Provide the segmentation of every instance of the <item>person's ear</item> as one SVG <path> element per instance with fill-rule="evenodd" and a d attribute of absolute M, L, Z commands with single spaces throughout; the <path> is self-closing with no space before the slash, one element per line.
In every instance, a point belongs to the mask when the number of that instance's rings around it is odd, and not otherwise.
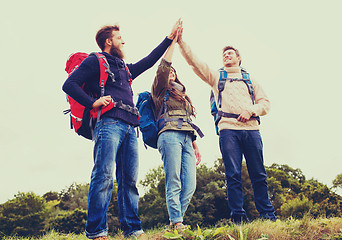
<path fill-rule="evenodd" d="M 108 38 L 107 38 L 105 42 L 106 45 L 111 46 L 112 42 L 112 40 Z"/>

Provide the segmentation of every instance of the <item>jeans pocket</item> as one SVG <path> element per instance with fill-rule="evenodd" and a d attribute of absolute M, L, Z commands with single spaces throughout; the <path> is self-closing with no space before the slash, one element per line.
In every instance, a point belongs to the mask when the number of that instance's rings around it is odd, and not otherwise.
<path fill-rule="evenodd" d="M 102 138 L 105 135 L 111 135 L 111 134 L 113 131 L 113 126 L 119 123 L 119 120 L 118 120 L 111 118 L 103 118 L 96 124 L 94 132 L 95 138 L 96 141 L 98 138 Z"/>
<path fill-rule="evenodd" d="M 102 122 L 101 126 L 104 126 L 114 124 L 116 124 L 120 121 L 112 118 L 106 118 L 101 121 Z"/>

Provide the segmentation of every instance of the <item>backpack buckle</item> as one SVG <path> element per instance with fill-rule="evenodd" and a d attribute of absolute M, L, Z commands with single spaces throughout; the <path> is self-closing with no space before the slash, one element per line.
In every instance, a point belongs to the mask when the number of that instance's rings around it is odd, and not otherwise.
<path fill-rule="evenodd" d="M 106 69 L 105 72 L 108 73 L 108 74 L 110 77 L 113 83 L 117 82 L 116 81 L 114 73 L 109 70 L 111 69 Z"/>
<path fill-rule="evenodd" d="M 224 89 L 225 85 L 225 81 L 219 81 L 218 86 L 219 93 L 220 91 L 221 93 Z"/>
<path fill-rule="evenodd" d="M 184 119 L 183 118 L 179 118 L 178 121 L 177 128 L 180 129 L 182 128 L 183 123 Z"/>

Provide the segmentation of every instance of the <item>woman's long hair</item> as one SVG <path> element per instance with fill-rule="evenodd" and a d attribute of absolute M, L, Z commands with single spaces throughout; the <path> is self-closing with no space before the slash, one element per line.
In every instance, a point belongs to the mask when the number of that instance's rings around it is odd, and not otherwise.
<path fill-rule="evenodd" d="M 182 86 L 183 87 L 183 91 L 180 91 L 174 87 L 173 87 L 170 83 L 168 88 L 170 95 L 178 101 L 183 102 L 186 106 L 186 100 L 191 106 L 192 110 L 192 114 L 195 118 L 196 116 L 196 114 L 195 109 L 192 103 L 192 102 L 189 97 L 186 93 L 186 89 L 185 87 L 179 80 L 175 69 L 171 66 L 175 74 L 175 78 L 174 82 L 175 82 Z"/>

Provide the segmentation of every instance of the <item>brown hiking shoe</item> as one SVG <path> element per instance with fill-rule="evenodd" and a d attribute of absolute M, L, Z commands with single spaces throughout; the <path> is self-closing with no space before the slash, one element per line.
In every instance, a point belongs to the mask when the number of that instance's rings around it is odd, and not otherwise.
<path fill-rule="evenodd" d="M 100 236 L 102 237 L 98 237 L 93 240 L 107 240 L 109 239 L 105 236 Z"/>
<path fill-rule="evenodd" d="M 143 233 L 136 238 L 139 240 L 148 240 L 148 238 L 146 234 L 144 233 Z"/>
<path fill-rule="evenodd" d="M 191 228 L 187 225 L 182 224 L 184 223 L 175 223 L 177 224 L 173 224 L 169 227 L 171 227 L 171 230 L 176 230 L 180 232 L 183 232 L 185 230 Z"/>

